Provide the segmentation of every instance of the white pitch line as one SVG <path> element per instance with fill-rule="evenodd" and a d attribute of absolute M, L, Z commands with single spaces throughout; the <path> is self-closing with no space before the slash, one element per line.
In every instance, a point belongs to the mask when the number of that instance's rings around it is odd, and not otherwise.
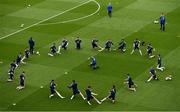
<path fill-rule="evenodd" d="M 0 40 L 4 39 L 8 37 L 18 33 L 30 28 L 35 26 L 46 21 L 56 17 L 70 11 L 82 6 L 83 5 L 84 5 L 94 0 L 89 0 L 85 2 L 83 2 L 83 3 L 71 8 L 66 10 L 62 12 L 57 14 L 45 19 L 31 25 L 22 29 L 16 31 L 5 36 L 1 37 L 0 36 Z"/>
<path fill-rule="evenodd" d="M 59 24 L 72 22 L 81 20 L 92 16 L 99 12 L 99 11 L 101 7 L 99 3 L 95 0 L 92 1 L 96 3 L 98 7 L 96 11 L 88 15 L 78 18 L 64 21 L 58 22 L 49 23 L 41 24 L 37 25 L 39 26 L 52 25 Z"/>

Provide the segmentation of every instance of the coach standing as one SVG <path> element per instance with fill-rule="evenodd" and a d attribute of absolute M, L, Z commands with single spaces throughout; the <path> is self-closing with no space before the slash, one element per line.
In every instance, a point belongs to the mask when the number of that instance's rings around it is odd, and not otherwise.
<path fill-rule="evenodd" d="M 160 17 L 160 29 L 161 31 L 165 31 L 165 24 L 166 22 L 164 14 L 162 13 Z"/>
<path fill-rule="evenodd" d="M 29 42 L 29 49 L 31 54 L 33 54 L 34 50 L 35 42 L 32 38 L 31 36 L 28 42 Z"/>

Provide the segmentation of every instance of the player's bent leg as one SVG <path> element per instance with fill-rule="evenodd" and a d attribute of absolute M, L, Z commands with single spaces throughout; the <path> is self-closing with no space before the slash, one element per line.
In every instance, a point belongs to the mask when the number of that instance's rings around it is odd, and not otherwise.
<path fill-rule="evenodd" d="M 97 98 L 93 96 L 94 100 L 99 104 L 101 104 L 101 103 Z"/>
<path fill-rule="evenodd" d="M 62 96 L 59 92 L 55 90 L 56 94 L 61 98 L 63 99 L 66 98 Z"/>
<path fill-rule="evenodd" d="M 86 99 L 82 93 L 81 92 L 79 93 L 84 100 Z"/>

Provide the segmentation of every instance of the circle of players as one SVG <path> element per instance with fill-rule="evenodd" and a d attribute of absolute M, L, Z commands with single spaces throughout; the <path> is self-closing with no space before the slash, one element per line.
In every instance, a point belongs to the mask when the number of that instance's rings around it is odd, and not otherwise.
<path fill-rule="evenodd" d="M 91 86 L 88 86 L 86 90 L 85 89 L 86 95 L 86 99 L 84 96 L 80 91 L 78 88 L 77 82 L 74 80 L 73 80 L 71 85 L 68 86 L 68 88 L 72 89 L 73 93 L 73 94 L 71 97 L 72 100 L 78 93 L 84 100 L 87 100 L 87 102 L 90 106 L 92 104 L 90 103 L 91 99 L 93 99 L 99 104 L 108 99 L 112 100 L 113 103 L 115 103 L 116 89 L 115 85 L 113 85 L 108 95 L 100 101 L 95 97 L 97 94 L 92 92 Z M 14 73 L 16 68 L 20 66 L 21 63 L 25 64 L 26 63 L 25 61 L 29 58 L 30 54 L 34 54 L 39 55 L 41 54 L 37 51 L 36 53 L 34 50 L 35 42 L 31 37 L 28 42 L 29 42 L 29 48 L 26 48 L 24 52 L 24 57 L 22 57 L 22 53 L 19 53 L 15 62 L 15 59 L 10 65 L 10 69 L 8 73 L 9 75 L 8 82 L 12 82 L 14 79 Z M 126 50 L 126 43 L 124 39 L 122 39 L 119 43 L 118 49 L 112 49 L 113 43 L 111 40 L 107 40 L 105 44 L 105 47 L 101 47 L 98 43 L 98 40 L 94 38 L 91 43 L 92 47 L 92 49 L 97 50 L 100 52 L 104 50 L 110 51 L 114 50 L 118 50 L 122 53 L 124 53 Z M 50 45 L 50 52 L 47 54 L 51 57 L 53 57 L 60 54 L 62 49 L 67 50 L 68 46 L 68 40 L 64 39 L 63 39 L 61 44 L 57 48 L 54 42 L 52 45 L 51 47 Z M 52 98 L 56 93 L 60 98 L 64 98 L 56 89 L 56 85 L 54 80 L 53 79 L 50 83 L 50 94 L 49 98 Z M 133 43 L 133 49 L 131 53 L 132 54 L 136 51 L 138 51 L 142 56 L 142 53 L 140 47 L 141 46 L 145 46 L 145 42 L 141 42 L 137 39 L 135 39 Z M 127 78 L 125 82 L 123 83 L 128 85 L 128 89 L 132 91 L 136 91 L 136 88 L 137 86 L 133 81 L 130 75 L 131 74 L 127 74 Z M 20 81 L 19 86 L 15 89 L 20 90 L 21 90 L 25 88 L 25 73 L 24 71 L 19 75 Z M 154 58 L 155 56 L 153 53 L 155 50 L 151 44 L 148 44 L 147 47 L 147 54 L 148 58 Z M 156 70 L 153 68 L 151 68 L 150 71 L 150 76 L 148 80 L 145 82 L 149 82 L 152 80 L 158 80 L 158 78 L 156 74 Z M 93 56 L 87 59 L 91 60 L 90 67 L 94 70 L 99 68 L 98 64 L 97 66 L 96 58 Z M 161 62 L 161 57 L 162 56 L 158 55 L 157 69 L 161 71 L 162 71 L 166 68 L 164 67 L 162 67 Z M 75 40 L 76 48 L 78 50 L 80 50 L 82 41 L 78 36 Z M 166 77 L 165 80 L 171 80 L 172 78 L 172 76 L 170 75 Z M 43 86 L 40 87 L 43 88 Z"/>

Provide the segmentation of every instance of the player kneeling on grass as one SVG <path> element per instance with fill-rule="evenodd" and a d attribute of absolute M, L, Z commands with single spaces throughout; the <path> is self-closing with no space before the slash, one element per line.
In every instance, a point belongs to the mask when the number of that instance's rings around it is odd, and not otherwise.
<path fill-rule="evenodd" d="M 156 56 L 154 55 L 153 54 L 153 50 L 155 50 L 150 43 L 149 45 L 148 43 L 147 49 L 147 53 L 149 58 L 154 58 Z"/>
<path fill-rule="evenodd" d="M 10 82 L 12 82 L 14 79 L 14 69 L 12 68 L 10 68 L 9 72 L 8 70 L 9 77 L 7 81 Z"/>
<path fill-rule="evenodd" d="M 128 84 L 128 89 L 132 91 L 136 91 L 136 88 L 137 86 L 133 81 L 130 75 L 131 74 L 127 74 L 128 78 L 124 80 L 126 80 L 127 81 L 123 83 L 126 84 Z"/>
<path fill-rule="evenodd" d="M 124 39 L 122 39 L 119 44 L 118 50 L 119 49 L 121 52 L 125 52 L 126 50 L 126 43 Z"/>
<path fill-rule="evenodd" d="M 17 90 L 21 90 L 25 88 L 25 72 L 23 71 L 20 76 L 20 85 L 16 88 Z"/>
<path fill-rule="evenodd" d="M 91 68 L 96 69 L 100 67 L 98 66 L 97 65 L 96 58 L 92 56 L 93 57 L 87 58 L 92 60 L 90 64 L 90 67 L 93 67 Z"/>
<path fill-rule="evenodd" d="M 163 71 L 164 71 L 165 67 L 162 67 L 161 61 L 162 62 L 160 54 L 158 56 L 158 62 L 157 69 Z"/>
<path fill-rule="evenodd" d="M 110 91 L 108 96 L 101 100 L 101 102 L 102 102 L 108 99 L 112 100 L 112 103 L 115 103 L 115 99 L 116 91 L 115 85 L 113 85 L 112 89 Z"/>
<path fill-rule="evenodd" d="M 16 60 L 16 68 L 19 66 L 22 60 L 22 53 L 19 53 Z"/>
<path fill-rule="evenodd" d="M 76 96 L 74 95 L 80 94 L 83 99 L 85 100 L 86 99 L 82 93 L 80 91 L 77 86 L 77 84 L 75 80 L 73 80 L 71 85 L 68 86 L 69 89 L 72 89 L 73 93 L 72 97 L 71 95 L 71 100 Z"/>
<path fill-rule="evenodd" d="M 25 63 L 24 60 L 27 60 L 29 58 L 30 54 L 30 52 L 28 48 L 26 48 L 24 52 L 24 57 L 23 57 L 21 62 L 24 63 Z"/>
<path fill-rule="evenodd" d="M 106 41 L 105 46 L 105 50 L 111 51 L 112 49 L 111 48 L 113 44 L 112 39 L 111 41 L 110 39 Z"/>
<path fill-rule="evenodd" d="M 50 48 L 50 53 L 48 53 L 48 55 L 53 57 L 54 56 L 57 54 L 57 50 L 54 42 L 53 44 Z"/>
<path fill-rule="evenodd" d="M 79 49 L 77 50 L 81 49 L 81 44 L 82 40 L 78 37 L 77 38 L 75 41 L 76 45 L 76 49 Z"/>
<path fill-rule="evenodd" d="M 50 83 L 50 90 L 51 94 L 50 94 L 49 98 L 52 98 L 56 93 L 60 98 L 64 99 L 62 98 L 66 98 L 62 96 L 56 89 L 56 85 L 53 79 Z"/>
<path fill-rule="evenodd" d="M 95 96 L 98 94 L 93 93 L 91 89 L 91 86 L 88 86 L 86 90 L 85 90 L 87 98 L 87 102 L 90 106 L 91 104 L 90 102 L 92 98 L 93 99 L 99 104 L 101 104 L 101 103 Z"/>
<path fill-rule="evenodd" d="M 151 66 L 150 73 L 150 78 L 146 81 L 149 82 L 152 80 L 158 80 L 156 73 L 156 70 L 152 67 Z"/>
<path fill-rule="evenodd" d="M 67 50 L 68 44 L 68 40 L 64 39 L 63 39 L 61 44 L 58 49 L 57 53 L 60 54 L 61 54 L 61 48 L 64 48 L 62 49 Z"/>
<path fill-rule="evenodd" d="M 140 49 L 140 41 L 137 39 L 135 39 L 133 45 L 133 49 L 131 53 L 132 55 L 136 49 L 137 50 L 138 50 L 141 56 L 142 54 L 142 53 Z"/>

